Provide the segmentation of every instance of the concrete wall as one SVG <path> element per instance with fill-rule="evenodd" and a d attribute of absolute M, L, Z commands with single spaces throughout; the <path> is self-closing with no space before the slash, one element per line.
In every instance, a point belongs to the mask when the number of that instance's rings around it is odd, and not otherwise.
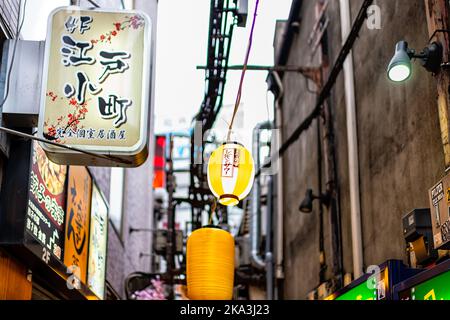
<path fill-rule="evenodd" d="M 365 266 L 381 263 L 389 259 L 401 259 L 406 261 L 405 245 L 402 235 L 401 216 L 415 208 L 428 207 L 427 191 L 444 173 L 444 164 L 438 119 L 435 80 L 416 62 L 412 79 L 405 84 L 397 85 L 388 82 L 385 71 L 394 51 L 395 42 L 406 39 L 412 48 L 420 50 L 428 43 L 428 34 L 423 0 L 377 0 L 376 4 L 381 7 L 382 29 L 370 30 L 364 25 L 353 49 L 354 56 L 360 167 L 360 177 L 364 259 Z M 317 189 L 317 137 L 315 123 L 289 150 L 284 158 L 285 174 L 284 196 L 285 218 L 285 269 L 286 273 L 285 294 L 286 299 L 304 299 L 308 293 L 319 285 L 319 235 L 318 202 L 314 202 L 314 212 L 308 216 L 297 210 L 307 188 Z M 347 135 L 343 78 L 341 73 L 335 86 L 330 99 L 334 120 L 340 207 L 342 217 L 344 272 L 352 273 L 352 261 L 350 219 L 350 203 L 348 179 Z M 283 133 L 286 138 L 314 107 L 315 96 L 307 92 L 304 78 L 297 74 L 286 73 L 283 80 L 285 95 L 283 103 Z M 303 1 L 300 29 L 294 40 L 288 61 L 288 65 L 315 65 L 310 60 L 310 49 L 306 43 L 315 22 L 315 1 Z M 333 65 L 341 47 L 339 1 L 332 0 L 327 11 L 330 22 L 329 28 L 330 64 Z M 328 265 L 327 278 L 331 277 L 330 221 L 327 213 L 325 219 L 325 248 Z M 362 4 L 361 0 L 351 0 L 351 8 L 354 19 Z"/>
<path fill-rule="evenodd" d="M 287 152 L 284 157 L 284 211 L 285 217 L 284 221 L 285 235 L 285 277 L 290 280 L 286 282 L 286 298 L 298 298 L 305 295 L 309 288 L 313 288 L 319 283 L 319 221 L 317 213 L 306 215 L 300 213 L 298 209 L 305 192 L 309 188 L 317 189 L 318 184 L 317 175 L 317 134 L 314 124 Z M 283 80 L 285 94 L 283 102 L 283 122 L 282 135 L 286 138 L 293 132 L 301 120 L 305 118 L 314 108 L 315 95 L 306 92 L 306 82 L 305 78 L 296 73 L 285 73 Z M 301 27 L 296 35 L 287 64 L 299 66 L 309 65 L 309 50 L 303 43 L 308 37 L 314 22 L 314 1 L 304 1 L 304 10 L 310 13 L 302 16 Z M 315 60 L 311 65 L 317 65 L 319 61 Z"/>

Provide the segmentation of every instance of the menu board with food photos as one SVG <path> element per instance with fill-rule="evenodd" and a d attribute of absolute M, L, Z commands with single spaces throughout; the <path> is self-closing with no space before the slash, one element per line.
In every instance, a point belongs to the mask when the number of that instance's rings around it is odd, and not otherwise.
<path fill-rule="evenodd" d="M 26 215 L 26 231 L 33 239 L 41 244 L 43 248 L 42 258 L 47 264 L 52 257 L 62 262 L 64 243 L 64 233 L 66 197 L 66 186 L 67 166 L 54 164 L 49 160 L 40 146 L 35 142 L 33 146 L 29 191 L 28 207 Z"/>
<path fill-rule="evenodd" d="M 70 166 L 68 173 L 67 201 L 65 235 L 64 263 L 71 271 L 82 283 L 86 284 L 87 272 L 87 265 L 89 241 L 90 211 L 91 203 L 92 179 L 86 167 Z"/>

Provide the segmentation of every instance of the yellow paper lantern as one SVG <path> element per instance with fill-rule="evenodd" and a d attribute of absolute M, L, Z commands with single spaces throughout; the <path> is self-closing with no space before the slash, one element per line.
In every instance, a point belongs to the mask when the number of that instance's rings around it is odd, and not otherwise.
<path fill-rule="evenodd" d="M 253 184 L 255 172 L 254 161 L 249 151 L 241 144 L 234 142 L 229 142 L 223 144 L 211 154 L 208 165 L 207 171 L 209 188 L 222 205 L 229 206 L 235 206 L 250 193 Z"/>
<path fill-rule="evenodd" d="M 187 244 L 187 280 L 188 298 L 192 300 L 231 300 L 233 295 L 235 246 L 234 239 L 230 233 L 221 229 L 213 227 L 207 227 L 196 230 L 192 233 L 188 239 Z"/>

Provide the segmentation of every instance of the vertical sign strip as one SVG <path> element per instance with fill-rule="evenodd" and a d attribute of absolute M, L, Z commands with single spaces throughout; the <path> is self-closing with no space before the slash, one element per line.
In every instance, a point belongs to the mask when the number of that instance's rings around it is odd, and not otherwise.
<path fill-rule="evenodd" d="M 64 263 L 81 282 L 86 283 L 87 273 L 88 250 L 91 203 L 92 179 L 88 171 L 85 167 L 73 166 L 69 168 L 68 181 L 65 242 Z"/>
<path fill-rule="evenodd" d="M 91 214 L 89 251 L 88 274 L 88 286 L 99 298 L 103 299 L 105 291 L 106 257 L 107 249 L 108 210 L 107 204 L 97 186 L 94 183 L 92 191 Z"/>

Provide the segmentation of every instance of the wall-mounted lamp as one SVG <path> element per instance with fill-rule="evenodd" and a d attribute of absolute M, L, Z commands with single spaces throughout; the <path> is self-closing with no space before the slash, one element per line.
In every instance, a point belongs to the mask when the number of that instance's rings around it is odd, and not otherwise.
<path fill-rule="evenodd" d="M 417 54 L 415 50 L 408 48 L 408 43 L 405 41 L 401 41 L 397 43 L 394 56 L 389 64 L 387 72 L 390 80 L 396 82 L 403 82 L 410 78 L 412 72 L 411 59 L 415 58 L 419 59 L 423 67 L 430 72 L 437 73 L 441 67 L 443 54 L 442 45 L 437 42 L 434 42 L 430 44 L 421 52 Z"/>
<path fill-rule="evenodd" d="M 319 200 L 322 205 L 328 206 L 330 202 L 330 195 L 328 194 L 323 194 L 319 196 L 314 195 L 312 189 L 308 189 L 306 192 L 305 197 L 301 203 L 299 209 L 301 212 L 306 213 L 311 213 L 313 209 L 313 201 L 315 200 Z"/>

